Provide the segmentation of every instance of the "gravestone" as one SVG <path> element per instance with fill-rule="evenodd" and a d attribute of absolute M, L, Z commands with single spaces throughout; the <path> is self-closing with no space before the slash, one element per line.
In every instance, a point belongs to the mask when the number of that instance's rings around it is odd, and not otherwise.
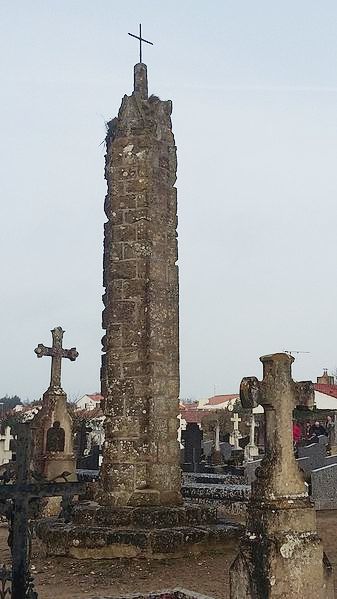
<path fill-rule="evenodd" d="M 202 453 L 202 449 L 201 442 L 202 444 L 203 433 L 199 428 L 198 424 L 194 423 L 187 423 L 186 429 L 182 431 L 182 435 L 181 436 L 184 443 L 184 462 L 183 469 L 186 471 L 197 471 L 199 467 L 201 461 Z"/>
<path fill-rule="evenodd" d="M 51 349 L 39 343 L 35 351 L 38 357 L 47 356 L 52 357 L 50 384 L 47 390 L 43 395 L 42 408 L 34 417 L 32 421 L 33 437 L 33 449 L 32 460 L 34 470 L 49 480 L 54 480 L 63 472 L 68 472 L 68 480 L 76 480 L 76 462 L 73 449 L 72 419 L 66 405 L 67 397 L 61 386 L 61 362 L 64 357 L 74 362 L 79 354 L 74 347 L 69 350 L 63 349 L 62 342 L 64 331 L 60 326 L 51 330 L 53 342 Z"/>
<path fill-rule="evenodd" d="M 225 463 L 229 461 L 231 457 L 232 451 L 232 446 L 227 442 L 223 442 L 221 443 L 220 444 L 220 452 Z"/>
<path fill-rule="evenodd" d="M 257 446 L 255 443 L 255 428 L 256 426 L 254 413 L 252 412 L 250 419 L 250 428 L 249 443 L 246 445 L 244 453 L 245 459 L 247 461 L 251 461 L 255 459 L 259 455 L 259 451 Z"/>
<path fill-rule="evenodd" d="M 251 461 L 246 462 L 245 465 L 244 471 L 245 481 L 247 484 L 251 484 L 256 478 L 256 469 L 260 467 L 261 466 L 262 458 Z"/>
<path fill-rule="evenodd" d="M 214 444 L 212 440 L 203 440 L 202 443 L 202 448 L 204 455 L 207 460 L 210 459 L 212 452 L 212 451 Z"/>
<path fill-rule="evenodd" d="M 297 405 L 311 407 L 314 400 L 314 388 L 312 382 L 295 383 L 291 376 L 291 366 L 294 358 L 287 354 L 275 354 L 260 357 L 263 367 L 263 380 L 259 382 L 256 377 L 244 378 L 241 383 L 240 396 L 243 407 L 252 409 L 261 404 L 264 409 L 266 440 L 265 455 L 257 472 L 257 479 L 252 485 L 252 494 L 248 507 L 247 532 L 240 545 L 240 551 L 230 570 L 230 599 L 278 599 L 283 596 L 289 599 L 307 599 L 315 588 L 315 599 L 333 599 L 333 581 L 326 557 L 323 553 L 322 545 L 316 529 L 316 517 L 313 505 L 308 497 L 304 480 L 294 457 L 292 431 L 292 412 Z"/>
<path fill-rule="evenodd" d="M 314 443 L 306 446 L 298 447 L 298 457 L 300 458 L 305 457 L 309 458 L 310 462 L 310 469 L 312 470 L 321 467 L 325 465 L 326 453 L 326 448 L 325 444 L 321 443 Z"/>
<path fill-rule="evenodd" d="M 326 456 L 325 460 L 325 464 L 323 465 L 327 466 L 330 465 L 337 464 L 337 456 L 335 453 L 334 455 Z"/>
<path fill-rule="evenodd" d="M 325 435 L 319 435 L 318 438 L 318 442 L 319 444 L 324 446 L 325 448 L 328 444 L 328 437 Z"/>
<path fill-rule="evenodd" d="M 331 464 L 318 469 L 312 470 L 311 475 L 311 496 L 315 504 L 316 510 L 333 509 L 337 509 L 337 464 Z"/>
<path fill-rule="evenodd" d="M 239 440 L 241 436 L 239 429 L 239 422 L 241 422 L 241 419 L 237 413 L 234 413 L 232 418 L 230 419 L 233 423 L 233 430 L 230 436 L 230 441 L 231 445 L 233 445 L 236 450 L 240 448 L 239 441 Z"/>
<path fill-rule="evenodd" d="M 222 456 L 220 450 L 220 425 L 218 421 L 215 422 L 214 433 L 214 443 L 212 449 L 210 460 L 212 466 L 218 468 L 219 466 L 220 468 L 223 463 Z"/>
<path fill-rule="evenodd" d="M 76 464 L 79 469 L 83 468 L 82 461 L 87 455 L 88 441 L 88 433 L 92 430 L 90 426 L 88 426 L 85 420 L 82 420 L 79 428 L 76 434 L 76 450 L 77 460 Z"/>

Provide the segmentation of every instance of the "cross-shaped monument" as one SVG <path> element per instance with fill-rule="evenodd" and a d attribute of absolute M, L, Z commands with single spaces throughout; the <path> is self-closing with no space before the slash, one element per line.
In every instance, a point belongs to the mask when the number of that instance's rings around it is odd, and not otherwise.
<path fill-rule="evenodd" d="M 252 411 L 250 419 L 250 425 L 249 442 L 245 448 L 244 454 L 247 461 L 251 461 L 256 457 L 258 456 L 258 448 L 255 443 L 255 431 L 256 425 L 254 413 Z"/>
<path fill-rule="evenodd" d="M 314 402 L 314 389 L 312 381 L 295 383 L 291 377 L 291 368 L 294 358 L 285 352 L 261 357 L 260 359 L 263 365 L 263 381 L 258 381 L 257 377 L 247 377 L 242 380 L 240 388 L 240 397 L 243 407 L 251 409 L 260 405 L 264 407 L 265 425 L 265 457 L 257 474 L 256 491 L 270 497 L 296 496 L 305 492 L 304 482 L 295 459 L 293 448 L 292 425 L 292 414 L 295 407 L 300 406 L 312 407 Z"/>
<path fill-rule="evenodd" d="M 291 368 L 294 358 L 286 353 L 262 356 L 263 378 L 261 382 L 255 377 L 244 378 L 241 383 L 240 397 L 243 407 L 251 409 L 260 405 L 264 407 L 265 429 L 265 456 L 256 472 L 257 478 L 253 484 L 251 498 L 248 505 L 246 534 L 242 536 L 239 553 L 230 569 L 230 599 L 278 599 L 283 596 L 289 599 L 306 599 L 314 593 L 316 599 L 333 599 L 333 582 L 327 558 L 323 558 L 322 544 L 317 533 L 315 508 L 308 496 L 303 477 L 294 458 L 292 431 L 292 410 L 297 406 L 312 407 L 314 397 L 314 387 L 312 382 L 295 383 L 291 376 Z"/>
<path fill-rule="evenodd" d="M 140 58 L 139 63 L 142 63 L 142 42 L 144 42 L 148 44 L 153 45 L 153 43 L 143 38 L 142 37 L 142 27 L 140 23 L 139 26 L 139 36 L 135 35 L 136 34 L 129 33 L 127 34 L 139 40 L 139 54 Z"/>
<path fill-rule="evenodd" d="M 231 418 L 231 422 L 233 422 L 233 428 L 232 437 L 233 441 L 234 449 L 240 449 L 239 442 L 240 435 L 239 426 L 239 422 L 241 422 L 241 417 L 240 419 L 238 413 L 234 413 L 233 417 Z"/>
<path fill-rule="evenodd" d="M 33 459 L 34 469 L 50 480 L 63 471 L 70 472 L 72 480 L 76 480 L 76 469 L 75 458 L 73 450 L 72 419 L 67 408 L 67 397 L 61 386 L 61 364 L 63 357 L 75 361 L 79 354 L 75 347 L 63 350 L 62 343 L 64 331 L 61 327 L 56 327 L 51 331 L 53 340 L 52 347 L 47 347 L 40 343 L 34 351 L 38 357 L 47 356 L 52 357 L 50 385 L 43 396 L 42 409 L 34 416 L 33 426 L 35 430 Z"/>
<path fill-rule="evenodd" d="M 67 358 L 74 362 L 79 355 L 75 347 L 68 349 L 63 349 L 62 345 L 63 335 L 65 331 L 59 326 L 51 330 L 53 343 L 51 347 L 47 347 L 42 344 L 38 344 L 37 348 L 34 350 L 38 358 L 45 356 L 52 357 L 51 370 L 50 389 L 55 388 L 61 388 L 61 364 L 62 358 Z"/>

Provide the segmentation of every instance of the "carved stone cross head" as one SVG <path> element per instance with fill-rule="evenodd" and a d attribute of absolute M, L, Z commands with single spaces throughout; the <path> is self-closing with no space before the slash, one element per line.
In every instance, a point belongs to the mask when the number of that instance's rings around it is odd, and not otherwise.
<path fill-rule="evenodd" d="M 61 327 L 57 327 L 51 330 L 53 342 L 52 347 L 47 347 L 42 344 L 38 344 L 37 348 L 34 350 L 38 358 L 45 356 L 52 357 L 51 372 L 51 377 L 49 389 L 61 389 L 61 364 L 62 358 L 67 358 L 74 362 L 79 355 L 75 347 L 68 349 L 63 349 L 62 345 L 63 335 L 65 331 Z"/>
<path fill-rule="evenodd" d="M 283 497 L 302 496 L 306 494 L 304 482 L 295 460 L 293 448 L 292 415 L 294 408 L 298 406 L 312 407 L 314 402 L 314 387 L 311 381 L 295 383 L 291 375 L 291 369 L 294 358 L 286 353 L 278 353 L 261 357 L 260 359 L 263 364 L 263 378 L 261 382 L 255 377 L 247 377 L 242 380 L 240 388 L 240 397 L 243 407 L 251 409 L 260 405 L 264 407 L 265 427 L 266 434 L 265 443 L 265 455 L 254 490 L 257 495 L 272 499 Z"/>
<path fill-rule="evenodd" d="M 241 418 L 239 418 L 238 413 L 234 413 L 233 418 L 232 416 L 231 420 L 233 423 L 233 427 L 234 431 L 238 431 L 239 429 L 239 422 L 241 422 Z"/>

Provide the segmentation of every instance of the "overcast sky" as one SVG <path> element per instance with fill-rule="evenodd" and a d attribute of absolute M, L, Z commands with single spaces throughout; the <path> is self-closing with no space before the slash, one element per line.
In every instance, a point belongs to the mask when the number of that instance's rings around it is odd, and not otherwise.
<path fill-rule="evenodd" d="M 276 3 L 269 0 L 190 0 L 114 2 L 110 0 L 0 0 L 1 95 L 0 100 L 1 343 L 0 350 L 0 394 L 16 394 L 32 400 L 39 398 L 49 383 L 50 358 L 37 359 L 33 350 L 39 342 L 50 345 L 50 328 L 61 324 L 65 330 L 64 347 L 76 346 L 80 355 L 75 364 L 64 360 L 63 385 L 70 399 L 99 390 L 101 322 L 103 204 L 106 187 L 103 179 L 105 122 L 116 115 L 123 95 L 131 92 L 138 45 L 126 32 L 136 32 L 141 21 L 144 36 L 156 44 L 144 49 L 144 61 L 148 64 L 150 92 L 173 101 L 173 123 L 178 152 L 179 255 L 180 277 L 181 397 L 199 397 L 236 392 L 242 376 L 261 375 L 259 355 L 288 349 L 311 352 L 297 356 L 293 372 L 296 379 L 315 378 L 326 366 L 330 371 L 337 367 L 336 195 L 337 191 L 337 3 L 333 0 L 285 0 Z"/>

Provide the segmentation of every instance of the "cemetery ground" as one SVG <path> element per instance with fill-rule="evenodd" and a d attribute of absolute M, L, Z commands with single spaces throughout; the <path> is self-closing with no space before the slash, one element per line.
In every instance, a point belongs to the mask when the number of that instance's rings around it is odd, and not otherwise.
<path fill-rule="evenodd" d="M 81 599 L 86 597 L 121 596 L 179 587 L 195 591 L 219 599 L 229 599 L 229 567 L 237 552 L 238 544 L 234 543 L 226 554 L 213 553 L 206 555 L 187 557 L 183 559 L 168 559 L 160 561 L 136 560 L 129 561 L 125 560 L 76 560 L 64 558 L 45 558 L 37 539 L 33 544 L 32 571 L 40 599 Z M 337 509 L 317 512 L 318 531 L 323 540 L 324 548 L 334 569 L 335 593 L 337 593 Z M 7 525 L 0 525 L 0 561 L 9 563 L 9 553 L 7 545 Z"/>

